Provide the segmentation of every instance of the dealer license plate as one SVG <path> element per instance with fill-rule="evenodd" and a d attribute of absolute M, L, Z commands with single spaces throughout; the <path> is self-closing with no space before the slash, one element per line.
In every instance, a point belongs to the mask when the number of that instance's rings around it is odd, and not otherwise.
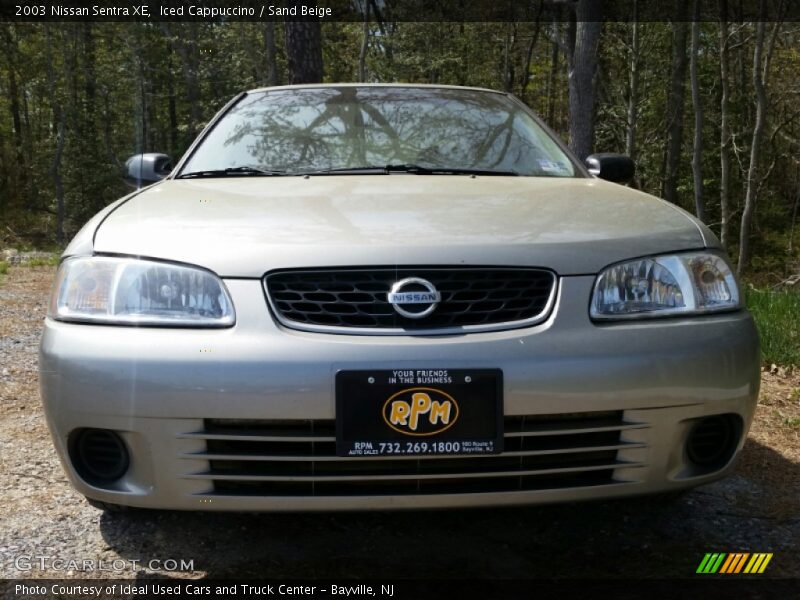
<path fill-rule="evenodd" d="M 503 438 L 502 371 L 498 369 L 399 369 L 389 370 L 339 371 L 336 376 L 336 447 L 338 456 L 433 455 L 459 455 L 492 454 L 501 452 Z"/>

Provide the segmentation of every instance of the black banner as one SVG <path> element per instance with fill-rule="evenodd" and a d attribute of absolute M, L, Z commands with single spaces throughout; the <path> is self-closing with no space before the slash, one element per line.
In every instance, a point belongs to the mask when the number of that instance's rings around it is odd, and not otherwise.
<path fill-rule="evenodd" d="M 184 600 L 202 598 L 214 599 L 355 600 L 452 600 L 508 600 L 520 598 L 541 600 L 571 598 L 603 598 L 611 596 L 622 599 L 682 599 L 716 597 L 747 598 L 797 598 L 798 579 L 773 580 L 756 577 L 699 576 L 695 579 L 667 580 L 630 580 L 622 579 L 594 580 L 388 580 L 374 581 L 352 580 L 332 581 L 310 580 L 185 580 L 163 579 L 123 580 L 89 579 L 81 580 L 0 580 L 0 598 L 20 600 L 92 600 L 101 599 L 138 600 L 161 599 Z"/>
<path fill-rule="evenodd" d="M 125 21 L 148 22 L 189 21 L 228 22 L 233 21 L 316 21 L 361 22 L 368 3 L 371 21 L 392 22 L 415 21 L 438 22 L 562 22 L 581 18 L 577 0 L 306 0 L 155 0 L 0 0 L 0 21 L 21 22 L 66 21 Z M 692 20 L 691 0 L 591 0 L 595 3 L 587 14 L 607 22 L 626 22 L 634 19 L 645 22 Z M 730 21 L 800 21 L 800 3 L 794 0 L 772 1 L 752 0 L 739 0 L 726 3 L 726 19 Z M 721 3 L 717 0 L 699 0 L 701 21 L 719 21 Z"/>

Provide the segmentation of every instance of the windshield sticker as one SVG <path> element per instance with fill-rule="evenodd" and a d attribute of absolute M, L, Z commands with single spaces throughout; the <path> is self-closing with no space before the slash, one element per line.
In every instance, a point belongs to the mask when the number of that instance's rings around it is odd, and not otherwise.
<path fill-rule="evenodd" d="M 567 166 L 562 162 L 556 161 L 552 161 L 545 159 L 538 159 L 538 163 L 539 167 L 543 172 L 552 173 L 559 173 L 568 171 Z"/>

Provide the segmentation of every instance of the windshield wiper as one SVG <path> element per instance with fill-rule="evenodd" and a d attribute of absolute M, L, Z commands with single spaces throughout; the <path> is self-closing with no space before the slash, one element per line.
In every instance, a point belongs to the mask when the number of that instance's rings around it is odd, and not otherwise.
<path fill-rule="evenodd" d="M 416 174 L 455 174 L 478 175 L 511 176 L 519 176 L 519 173 L 513 170 L 496 170 L 469 168 L 447 167 L 427 167 L 415 164 L 390 164 L 385 166 L 386 172 L 404 172 Z"/>
<path fill-rule="evenodd" d="M 215 177 L 238 176 L 282 176 L 295 175 L 284 171 L 268 170 L 247 166 L 241 166 L 222 169 L 197 171 L 181 174 L 177 178 L 202 178 L 206 177 L 211 178 Z"/>
<path fill-rule="evenodd" d="M 421 175 L 479 175 L 502 176 L 519 176 L 518 172 L 511 170 L 498 170 L 467 168 L 447 167 L 429 167 L 408 163 L 406 164 L 389 164 L 382 166 L 346 167 L 298 173 L 304 175 L 351 174 L 389 174 L 395 172 L 407 173 Z"/>
<path fill-rule="evenodd" d="M 386 168 L 382 166 L 361 166 L 357 167 L 345 167 L 298 172 L 298 174 L 303 176 L 312 175 L 345 174 L 387 174 Z"/>

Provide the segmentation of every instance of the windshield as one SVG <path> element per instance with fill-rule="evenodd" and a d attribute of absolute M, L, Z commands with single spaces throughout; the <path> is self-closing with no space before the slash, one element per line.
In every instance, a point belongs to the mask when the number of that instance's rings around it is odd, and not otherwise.
<path fill-rule="evenodd" d="M 495 172 L 533 176 L 576 177 L 574 165 L 557 144 L 524 109 L 503 94 L 459 89 L 401 87 L 328 87 L 275 90 L 249 93 L 225 114 L 201 143 L 182 170 L 182 175 L 204 172 L 210 174 L 259 171 L 298 174 L 313 172 L 381 169 L 412 166 L 406 171 L 420 173 L 440 170 Z"/>

